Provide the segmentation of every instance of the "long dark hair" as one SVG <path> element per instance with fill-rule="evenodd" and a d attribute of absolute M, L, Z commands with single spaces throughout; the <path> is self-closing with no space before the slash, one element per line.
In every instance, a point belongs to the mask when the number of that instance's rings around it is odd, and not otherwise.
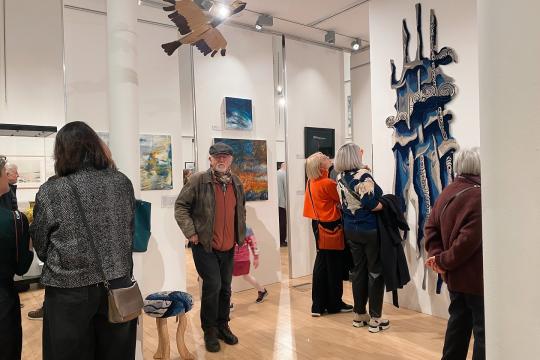
<path fill-rule="evenodd" d="M 57 134 L 54 147 L 55 169 L 56 175 L 61 176 L 66 176 L 83 169 L 93 168 L 99 170 L 110 168 L 116 169 L 115 165 L 110 152 L 106 144 L 102 141 L 94 130 L 84 122 L 77 121 L 66 124 Z"/>

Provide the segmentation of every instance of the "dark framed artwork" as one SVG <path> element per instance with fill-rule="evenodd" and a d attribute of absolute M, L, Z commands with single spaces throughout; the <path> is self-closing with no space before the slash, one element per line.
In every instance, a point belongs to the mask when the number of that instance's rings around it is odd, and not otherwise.
<path fill-rule="evenodd" d="M 235 98 L 231 97 L 225 97 L 225 130 L 253 130 L 253 119 L 252 100 L 248 99 Z"/>
<path fill-rule="evenodd" d="M 333 159 L 335 155 L 335 129 L 326 128 L 304 127 L 304 138 L 305 158 L 307 158 L 311 155 L 317 152 L 321 152 L 329 157 Z"/>

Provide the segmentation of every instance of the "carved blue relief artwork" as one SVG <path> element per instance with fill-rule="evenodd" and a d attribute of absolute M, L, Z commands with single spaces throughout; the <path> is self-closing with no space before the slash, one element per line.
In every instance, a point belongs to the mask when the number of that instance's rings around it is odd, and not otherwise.
<path fill-rule="evenodd" d="M 430 58 L 423 56 L 423 43 L 421 17 L 421 5 L 416 3 L 416 15 L 418 44 L 415 59 L 411 61 L 409 57 L 409 47 L 410 35 L 405 18 L 402 25 L 403 45 L 403 68 L 400 80 L 396 79 L 396 65 L 391 59 L 391 87 L 396 91 L 397 99 L 395 106 L 397 114 L 386 119 L 386 126 L 394 129 L 393 138 L 393 149 L 395 160 L 394 190 L 401 202 L 402 208 L 406 211 L 410 199 L 409 192 L 412 186 L 419 203 L 412 200 L 417 214 L 417 243 L 420 256 L 424 234 L 424 225 L 431 211 L 432 206 L 444 187 L 453 182 L 453 154 L 459 148 L 456 141 L 451 135 L 449 125 L 454 115 L 444 107 L 456 96 L 456 87 L 452 78 L 444 74 L 441 67 L 457 61 L 455 50 L 444 46 L 439 52 L 437 41 L 437 19 L 432 9 L 430 15 Z"/>

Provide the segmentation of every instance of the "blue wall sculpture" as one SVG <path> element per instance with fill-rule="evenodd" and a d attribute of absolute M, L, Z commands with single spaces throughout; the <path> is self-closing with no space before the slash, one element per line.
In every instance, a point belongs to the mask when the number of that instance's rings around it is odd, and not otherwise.
<path fill-rule="evenodd" d="M 411 61 L 409 57 L 409 47 L 410 35 L 405 18 L 402 25 L 403 45 L 403 68 L 400 80 L 396 79 L 396 66 L 391 59 L 391 87 L 396 91 L 397 99 L 395 106 L 397 114 L 386 119 L 386 125 L 394 130 L 393 138 L 394 142 L 393 149 L 396 167 L 394 183 L 394 190 L 402 204 L 402 208 L 406 211 L 411 185 L 418 198 L 417 240 L 419 252 L 423 247 L 424 225 L 435 201 L 441 192 L 453 179 L 453 154 L 458 148 L 457 141 L 451 136 L 449 123 L 454 116 L 444 107 L 456 96 L 456 87 L 453 79 L 443 73 L 441 66 L 457 61 L 455 50 L 444 46 L 439 52 L 437 41 L 437 19 L 432 9 L 430 15 L 430 57 L 424 57 L 421 17 L 421 5 L 416 3 L 416 14 L 418 45 L 415 59 Z"/>

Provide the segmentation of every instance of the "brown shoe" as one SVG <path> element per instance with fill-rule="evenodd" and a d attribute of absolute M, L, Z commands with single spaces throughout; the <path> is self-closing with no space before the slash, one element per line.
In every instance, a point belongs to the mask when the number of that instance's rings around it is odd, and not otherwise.
<path fill-rule="evenodd" d="M 27 317 L 30 320 L 43 320 L 44 313 L 43 306 L 39 308 L 39 309 L 28 312 Z"/>

